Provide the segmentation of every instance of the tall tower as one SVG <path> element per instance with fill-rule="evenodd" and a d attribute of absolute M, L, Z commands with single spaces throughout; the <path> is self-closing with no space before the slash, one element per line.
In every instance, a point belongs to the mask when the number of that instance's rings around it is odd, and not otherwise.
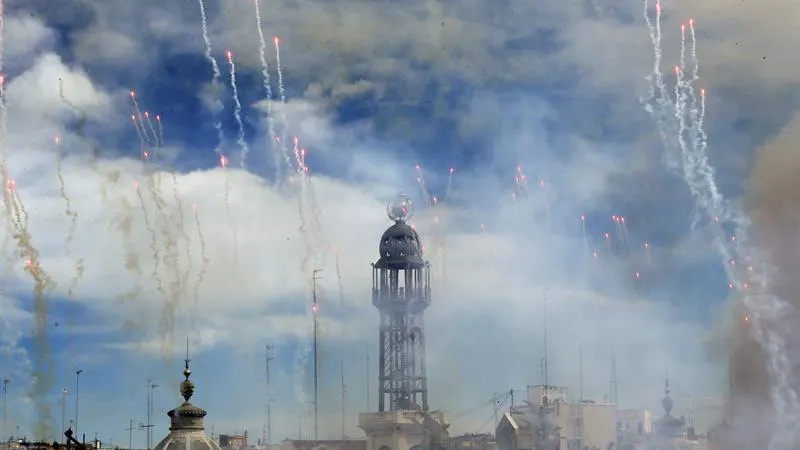
<path fill-rule="evenodd" d="M 423 318 L 424 312 L 431 302 L 430 264 L 423 260 L 423 248 L 418 233 L 406 223 L 414 213 L 414 202 L 406 195 L 401 195 L 387 204 L 387 215 L 394 223 L 383 233 L 379 246 L 380 259 L 373 265 L 373 280 L 372 303 L 379 310 L 380 318 L 379 341 L 379 411 L 417 410 L 428 411 L 424 323 Z"/>

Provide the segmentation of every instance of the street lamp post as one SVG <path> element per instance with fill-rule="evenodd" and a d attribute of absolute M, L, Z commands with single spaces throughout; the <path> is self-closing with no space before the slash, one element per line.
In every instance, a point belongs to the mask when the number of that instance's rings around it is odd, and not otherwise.
<path fill-rule="evenodd" d="M 80 369 L 76 371 L 76 386 L 75 390 L 76 394 L 75 407 L 74 432 L 77 440 L 79 437 L 78 431 L 79 415 L 79 385 L 80 375 L 84 372 Z"/>

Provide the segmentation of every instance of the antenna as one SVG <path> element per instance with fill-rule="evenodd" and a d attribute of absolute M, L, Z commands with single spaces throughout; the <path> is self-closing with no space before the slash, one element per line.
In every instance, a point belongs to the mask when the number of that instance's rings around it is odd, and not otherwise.
<path fill-rule="evenodd" d="M 154 426 L 151 422 L 152 418 L 153 406 L 153 390 L 159 386 L 151 381 L 153 380 L 147 380 L 146 385 L 147 391 L 147 424 L 141 427 L 146 430 L 147 442 L 147 449 L 150 450 L 151 446 L 152 430 Z M 185 362 L 188 367 L 188 360 L 189 362 L 188 353 L 188 343 L 187 346 L 187 353 Z"/>
<path fill-rule="evenodd" d="M 341 436 L 342 440 L 346 440 L 346 406 L 347 386 L 345 383 L 344 366 L 344 362 L 342 359 L 341 364 Z"/>
<path fill-rule="evenodd" d="M 318 405 L 318 370 L 319 366 L 318 355 L 318 333 L 317 314 L 319 308 L 317 298 L 317 293 L 316 289 L 318 280 L 321 279 L 316 275 L 322 270 L 316 269 L 312 271 L 312 302 L 313 337 L 314 381 L 314 441 L 318 441 Z"/>
<path fill-rule="evenodd" d="M 2 391 L 3 397 L 3 412 L 2 435 L 0 435 L 0 443 L 9 437 L 6 435 L 7 429 L 7 409 L 8 387 L 10 380 L 6 377 L 3 381 Z"/>
<path fill-rule="evenodd" d="M 549 393 L 549 369 L 548 365 L 549 363 L 548 352 L 549 342 L 548 327 L 547 306 L 547 302 L 548 298 L 547 296 L 549 289 L 543 289 L 543 309 L 544 331 L 544 360 L 543 365 L 545 396 L 547 397 Z"/>
<path fill-rule="evenodd" d="M 616 368 L 616 360 L 615 351 L 612 349 L 611 364 L 610 391 L 609 394 L 610 400 L 614 405 L 618 405 L 618 384 Z"/>
<path fill-rule="evenodd" d="M 270 362 L 274 359 L 273 355 L 274 345 L 270 344 L 265 345 L 266 381 L 266 402 L 267 400 L 266 408 L 265 421 L 262 439 L 264 445 L 268 448 L 270 448 L 271 440 L 271 389 L 270 366 Z"/>
<path fill-rule="evenodd" d="M 583 403 L 585 398 L 584 395 L 584 377 L 583 354 L 583 350 L 582 339 L 579 344 L 579 394 L 580 398 L 578 402 Z"/>

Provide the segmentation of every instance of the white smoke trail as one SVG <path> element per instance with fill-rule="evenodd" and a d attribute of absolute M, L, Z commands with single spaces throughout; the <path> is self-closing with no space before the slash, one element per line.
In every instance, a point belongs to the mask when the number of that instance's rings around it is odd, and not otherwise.
<path fill-rule="evenodd" d="M 285 107 L 280 109 L 282 125 L 283 127 L 279 141 L 280 147 L 286 163 L 290 172 L 294 170 L 291 162 L 286 143 L 287 133 L 289 129 L 288 120 L 285 113 L 286 95 L 281 60 L 280 41 L 279 37 L 274 37 L 274 45 L 276 53 L 276 69 L 278 77 L 278 88 L 281 105 Z M 299 165 L 297 169 L 299 171 Z"/>
<path fill-rule="evenodd" d="M 215 97 L 221 91 L 221 72 L 218 64 L 212 53 L 212 47 L 210 39 L 208 35 L 207 17 L 203 0 L 198 0 L 200 10 L 201 18 L 202 37 L 206 48 L 204 54 L 212 68 L 213 75 L 212 78 L 212 86 Z M 214 126 L 217 131 L 218 137 L 218 143 L 214 150 L 217 154 L 221 154 L 224 143 L 224 135 L 221 121 L 217 119 Z M 223 108 L 222 102 L 217 97 L 217 109 L 220 110 Z M 215 111 L 216 117 L 219 111 Z"/>
<path fill-rule="evenodd" d="M 749 219 L 739 211 L 729 208 L 719 190 L 714 177 L 714 170 L 708 161 L 707 148 L 707 137 L 703 128 L 705 113 L 705 91 L 701 91 L 699 111 L 694 107 L 688 109 L 686 99 L 693 95 L 692 82 L 696 80 L 699 71 L 693 22 L 690 22 L 692 42 L 691 58 L 694 68 L 690 83 L 683 79 L 681 70 L 677 70 L 678 76 L 675 103 L 671 105 L 660 82 L 660 22 L 661 6 L 657 3 L 657 20 L 654 34 L 649 18 L 648 6 L 645 1 L 645 14 L 653 39 L 656 60 L 655 73 L 651 78 L 651 97 L 645 101 L 645 108 L 655 120 L 668 151 L 676 147 L 680 149 L 680 157 L 677 163 L 682 175 L 698 204 L 704 211 L 716 234 L 715 245 L 732 286 L 742 294 L 745 306 L 752 317 L 754 336 L 767 353 L 772 384 L 770 393 L 775 415 L 773 419 L 777 428 L 770 439 L 769 450 L 787 450 L 793 448 L 800 421 L 800 401 L 790 379 L 793 369 L 787 353 L 787 342 L 778 329 L 763 326 L 789 314 L 791 305 L 769 293 L 770 280 L 765 268 L 752 273 L 752 283 L 745 283 L 729 262 L 739 260 L 744 267 L 764 267 L 763 258 L 757 249 L 748 242 Z M 722 222 L 732 223 L 737 229 L 736 240 L 732 242 L 725 240 Z M 685 133 L 687 116 L 690 120 L 689 132 Z M 762 292 L 754 293 L 752 287 L 758 287 Z"/>
<path fill-rule="evenodd" d="M 230 84 L 232 91 L 232 96 L 234 103 L 234 117 L 238 127 L 238 137 L 237 142 L 241 148 L 240 159 L 240 167 L 245 170 L 246 167 L 246 161 L 249 151 L 249 147 L 245 139 L 245 134 L 244 127 L 241 115 L 242 109 L 239 97 L 237 84 L 236 81 L 236 67 L 233 58 L 233 53 L 229 49 L 227 52 L 227 57 L 229 65 L 230 77 Z"/>
<path fill-rule="evenodd" d="M 262 23 L 259 0 L 254 0 L 257 28 L 259 39 L 259 56 L 262 69 L 261 72 L 263 80 L 263 87 L 265 88 L 267 104 L 266 103 L 268 130 L 270 141 L 268 150 L 272 150 L 276 143 L 276 133 L 272 111 L 272 99 L 273 95 L 269 70 L 269 66 L 265 56 L 266 50 L 266 43 L 262 27 Z M 276 185 L 281 182 L 283 172 L 281 162 L 281 153 L 277 150 L 273 150 L 275 159 L 276 181 Z"/>

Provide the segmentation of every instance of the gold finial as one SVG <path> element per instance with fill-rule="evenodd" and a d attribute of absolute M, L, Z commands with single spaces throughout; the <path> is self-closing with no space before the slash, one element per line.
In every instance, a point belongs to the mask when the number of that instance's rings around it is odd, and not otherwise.
<path fill-rule="evenodd" d="M 189 363 L 191 360 L 189 357 L 189 340 L 187 336 L 186 351 L 185 368 L 183 372 L 185 379 L 181 384 L 181 393 L 186 402 L 188 402 L 194 392 L 194 385 L 189 379 L 192 372 L 189 367 Z"/>

